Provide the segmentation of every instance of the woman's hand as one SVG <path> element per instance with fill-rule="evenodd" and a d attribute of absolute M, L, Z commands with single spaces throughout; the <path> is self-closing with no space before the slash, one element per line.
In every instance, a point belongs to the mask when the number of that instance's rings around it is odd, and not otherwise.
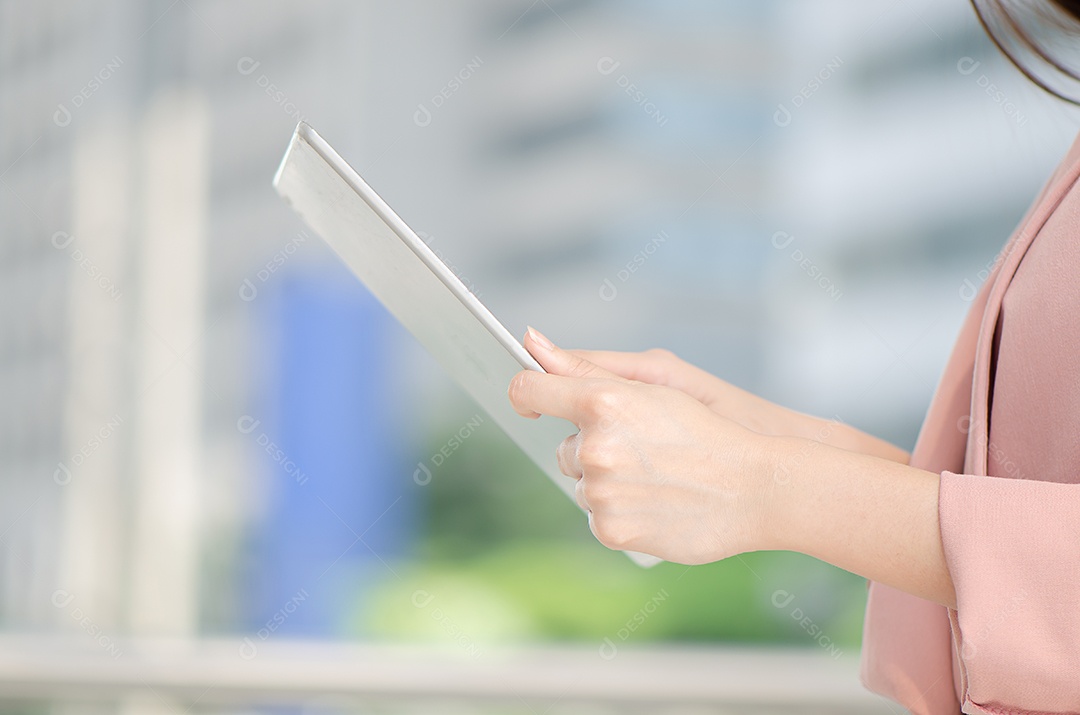
<path fill-rule="evenodd" d="M 571 350 L 565 351 L 622 378 L 674 388 L 694 398 L 718 414 L 758 433 L 769 435 L 796 435 L 807 430 L 809 417 L 783 407 L 745 391 L 681 359 L 672 352 L 662 349 L 652 349 L 640 353 L 586 350 Z"/>
<path fill-rule="evenodd" d="M 508 393 L 516 411 L 525 416 L 552 415 L 572 421 L 580 430 L 561 444 L 558 456 L 562 471 L 577 480 L 577 502 L 589 512 L 590 527 L 597 539 L 610 548 L 643 552 L 686 565 L 709 562 L 752 550 L 781 549 L 798 551 L 928 600 L 955 608 L 955 592 L 945 561 L 938 517 L 938 475 L 871 454 L 837 448 L 819 439 L 761 434 L 722 416 L 696 397 L 675 388 L 628 379 L 554 346 L 531 328 L 524 344 L 549 373 L 524 370 L 512 379 Z"/>
<path fill-rule="evenodd" d="M 856 452 L 906 464 L 910 456 L 904 450 L 836 420 L 826 420 L 789 409 L 741 389 L 681 359 L 668 350 L 655 349 L 637 353 L 608 351 L 570 350 L 566 352 L 622 378 L 670 387 L 684 392 L 718 414 L 760 434 L 803 438 Z"/>
<path fill-rule="evenodd" d="M 576 495 L 579 505 L 590 513 L 590 527 L 597 539 L 610 548 L 646 552 L 674 562 L 689 564 L 710 562 L 750 550 L 768 547 L 764 513 L 773 470 L 762 436 L 726 419 L 687 393 L 669 387 L 630 380 L 607 371 L 578 356 L 559 349 L 531 329 L 525 345 L 550 374 L 524 370 L 513 379 L 508 394 L 517 412 L 531 418 L 543 413 L 567 419 L 579 427 L 579 432 L 563 441 L 558 453 L 560 469 L 577 480 Z"/>

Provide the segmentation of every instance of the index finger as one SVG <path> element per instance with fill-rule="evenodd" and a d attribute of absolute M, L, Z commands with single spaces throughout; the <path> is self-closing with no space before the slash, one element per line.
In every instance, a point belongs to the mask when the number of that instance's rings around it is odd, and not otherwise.
<path fill-rule="evenodd" d="M 556 346 L 530 326 L 523 340 L 523 345 L 534 357 L 547 372 L 552 374 L 580 378 L 605 378 L 620 381 L 625 380 L 622 376 L 584 359 L 575 351 L 568 351 Z"/>
<path fill-rule="evenodd" d="M 663 365 L 655 359 L 649 357 L 648 353 L 640 353 L 582 349 L 568 349 L 567 352 L 625 379 L 645 382 L 653 384 L 661 383 L 667 376 Z"/>

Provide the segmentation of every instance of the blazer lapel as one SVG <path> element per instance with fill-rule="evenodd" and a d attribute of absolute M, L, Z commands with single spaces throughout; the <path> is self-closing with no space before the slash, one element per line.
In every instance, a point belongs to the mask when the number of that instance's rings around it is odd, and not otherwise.
<path fill-rule="evenodd" d="M 991 365 L 994 342 L 1003 299 L 1016 270 L 1034 239 L 1080 175 L 1080 160 L 1074 159 L 1068 169 L 1056 177 L 1019 227 L 996 260 L 989 280 L 993 281 L 987 300 L 976 344 L 969 430 L 965 459 L 965 473 L 981 476 L 987 475 L 988 463 Z"/>

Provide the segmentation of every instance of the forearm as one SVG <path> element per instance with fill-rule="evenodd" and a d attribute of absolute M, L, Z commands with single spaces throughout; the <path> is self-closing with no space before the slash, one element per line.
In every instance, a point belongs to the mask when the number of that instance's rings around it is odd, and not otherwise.
<path fill-rule="evenodd" d="M 867 578 L 944 605 L 955 607 L 955 592 L 943 553 L 938 514 L 939 475 L 878 457 L 852 452 L 815 441 L 795 438 L 766 438 L 766 458 L 772 462 L 765 472 L 775 475 L 765 487 L 764 530 L 767 547 L 805 553 Z"/>
<path fill-rule="evenodd" d="M 642 353 L 626 353 L 576 350 L 573 354 L 611 370 L 627 379 L 671 387 L 690 395 L 717 413 L 763 435 L 802 437 L 843 449 L 906 464 L 909 458 L 907 452 L 885 441 L 867 434 L 838 420 L 827 420 L 789 409 L 736 386 L 680 359 L 666 350 L 652 350 Z"/>
<path fill-rule="evenodd" d="M 837 448 L 902 464 L 908 464 L 910 456 L 906 451 L 886 441 L 866 433 L 837 419 L 829 420 L 801 413 L 793 412 L 792 423 L 796 426 L 791 430 L 790 435 L 808 439 Z"/>

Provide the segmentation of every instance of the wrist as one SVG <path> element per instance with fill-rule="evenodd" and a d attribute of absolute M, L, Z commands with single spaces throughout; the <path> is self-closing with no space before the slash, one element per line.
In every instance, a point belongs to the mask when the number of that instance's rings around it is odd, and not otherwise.
<path fill-rule="evenodd" d="M 755 434 L 747 440 L 746 467 L 743 473 L 751 477 L 751 484 L 747 485 L 750 498 L 748 512 L 754 515 L 751 538 L 754 550 L 788 550 L 789 533 L 786 523 L 790 516 L 791 507 L 788 502 L 793 470 L 798 468 L 798 449 L 806 440 L 796 438 Z"/>
<path fill-rule="evenodd" d="M 808 507 L 806 482 L 819 472 L 813 465 L 829 447 L 819 440 L 809 438 L 784 436 L 769 438 L 760 462 L 763 500 L 761 508 L 760 548 L 767 550 L 782 550 L 805 551 L 807 538 L 805 520 Z"/>

